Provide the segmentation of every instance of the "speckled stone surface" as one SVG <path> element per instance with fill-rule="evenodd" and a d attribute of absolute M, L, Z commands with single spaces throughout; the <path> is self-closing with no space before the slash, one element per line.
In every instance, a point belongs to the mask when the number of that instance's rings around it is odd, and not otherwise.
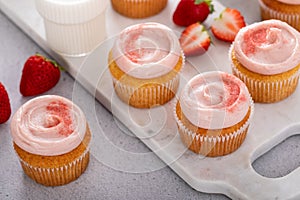
<path fill-rule="evenodd" d="M 207 194 L 199 192 L 193 189 L 188 185 L 167 166 L 161 169 L 146 173 L 129 173 L 116 170 L 109 166 L 105 165 L 92 156 L 88 167 L 85 173 L 77 180 L 67 185 L 58 187 L 45 187 L 35 183 L 24 174 L 13 150 L 9 127 L 10 121 L 0 125 L 0 199 L 95 199 L 216 199 L 229 199 L 225 196 L 220 194 Z M 19 84 L 22 68 L 25 61 L 28 57 L 36 52 L 44 53 L 40 48 L 11 22 L 7 17 L 0 13 L 0 34 L 1 38 L 0 53 L 0 81 L 6 86 L 11 102 L 12 110 L 13 114 L 21 105 L 32 97 L 22 97 L 19 92 Z M 293 136 L 253 163 L 254 168 L 261 174 L 268 177 L 279 177 L 287 174 L 300 165 L 300 136 Z M 94 108 L 87 105 L 83 110 L 95 109 L 98 114 L 98 121 L 96 121 L 86 112 L 87 118 L 93 131 L 94 124 L 100 124 L 105 134 L 113 144 L 132 152 L 149 152 L 149 149 L 138 139 L 131 134 L 127 134 L 126 128 L 122 127 L 100 103 L 96 103 Z M 62 72 L 62 77 L 58 84 L 52 89 L 44 94 L 57 94 L 71 99 L 73 94 L 74 84 L 83 97 L 90 99 L 94 98 L 86 91 L 75 83 L 73 78 L 66 72 Z M 226 6 L 238 8 L 245 16 L 247 23 L 251 23 L 260 20 L 258 4 L 255 0 L 248 1 L 238 0 L 228 0 L 221 3 Z M 120 157 L 111 157 L 112 161 L 121 163 L 125 161 Z M 159 158 L 153 155 L 153 162 L 161 163 Z M 84 101 L 82 98 L 77 101 Z M 137 163 L 132 163 L 133 167 Z"/>

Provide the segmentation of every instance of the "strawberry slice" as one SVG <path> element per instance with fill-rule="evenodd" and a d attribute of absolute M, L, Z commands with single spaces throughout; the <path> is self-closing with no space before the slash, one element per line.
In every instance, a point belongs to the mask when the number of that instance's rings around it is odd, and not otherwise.
<path fill-rule="evenodd" d="M 214 12 L 214 8 L 212 3 L 211 5 L 212 0 L 181 0 L 177 6 L 177 7 L 173 15 L 173 21 L 176 25 L 183 26 L 188 26 L 192 24 L 197 22 L 201 22 L 201 23 L 206 20 L 206 19 L 210 13 Z"/>
<path fill-rule="evenodd" d="M 11 114 L 11 108 L 8 94 L 3 84 L 0 81 L 0 124 L 6 122 L 9 118 Z"/>
<path fill-rule="evenodd" d="M 220 15 L 218 19 L 217 17 L 213 22 L 211 26 L 211 30 L 215 37 L 219 39 L 227 42 L 231 42 L 234 41 L 235 37 L 241 28 L 245 27 L 246 25 L 244 18 L 241 14 L 237 9 L 226 8 Z"/>
<path fill-rule="evenodd" d="M 179 40 L 182 48 L 184 52 L 185 56 L 192 56 L 201 55 L 205 53 L 208 49 L 210 45 L 211 41 L 210 37 L 207 31 L 203 25 L 199 23 L 194 23 L 186 28 L 182 33 Z"/>

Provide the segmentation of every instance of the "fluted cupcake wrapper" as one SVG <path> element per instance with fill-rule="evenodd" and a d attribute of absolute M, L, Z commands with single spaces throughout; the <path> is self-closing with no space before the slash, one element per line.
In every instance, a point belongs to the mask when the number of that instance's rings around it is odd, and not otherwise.
<path fill-rule="evenodd" d="M 295 90 L 298 84 L 299 77 L 300 73 L 299 69 L 297 70 L 298 65 L 293 70 L 295 70 L 291 72 L 281 76 L 277 80 L 277 78 L 270 79 L 269 76 L 265 78 L 256 78 L 255 76 L 246 74 L 247 73 L 242 73 L 234 63 L 233 59 L 232 54 L 234 50 L 234 46 L 232 44 L 228 52 L 229 59 L 231 60 L 232 73 L 244 82 L 248 89 L 251 95 L 254 102 L 259 103 L 272 103 L 280 101 L 290 96 Z"/>
<path fill-rule="evenodd" d="M 170 101 L 175 95 L 178 89 L 180 80 L 180 75 L 182 71 L 185 66 L 185 57 L 182 50 L 181 55 L 182 61 L 180 70 L 174 73 L 177 73 L 169 80 L 162 82 L 158 82 L 150 80 L 145 81 L 143 84 L 133 86 L 123 83 L 122 78 L 118 80 L 113 75 L 112 78 L 113 84 L 115 92 L 120 99 L 125 103 L 131 106 L 138 108 L 149 108 L 157 106 L 162 105 Z M 111 101 L 115 101 L 112 98 Z"/>
<path fill-rule="evenodd" d="M 286 22 L 299 31 L 300 31 L 300 13 L 286 13 L 278 11 L 268 7 L 264 4 L 262 0 L 258 0 L 260 5 L 262 19 L 264 20 L 273 19 L 277 19 Z"/>
<path fill-rule="evenodd" d="M 22 167 L 25 173 L 32 179 L 38 183 L 39 183 L 46 186 L 57 186 L 66 184 L 77 179 L 86 169 L 88 165 L 89 161 L 89 148 L 87 148 L 82 154 L 82 155 L 73 161 L 65 165 L 59 167 L 53 168 L 49 168 L 39 167 L 33 166 L 23 160 L 18 156 Z"/>
<path fill-rule="evenodd" d="M 123 15 L 127 17 L 134 18 L 144 18 L 152 16 L 159 13 L 160 12 L 166 7 L 168 0 L 111 0 L 112 6 L 114 10 Z"/>
<path fill-rule="evenodd" d="M 254 101 L 254 102 L 265 103 L 271 103 L 283 100 L 284 99 L 291 95 L 295 90 L 298 84 L 299 76 L 299 71 L 294 74 L 291 76 L 284 79 L 271 82 L 263 80 L 260 80 L 254 79 L 242 73 L 236 68 L 234 64 L 232 64 L 232 70 L 233 74 L 242 80 L 246 85 Z"/>
<path fill-rule="evenodd" d="M 122 101 L 134 107 L 141 108 L 150 108 L 158 105 L 162 105 L 166 103 L 172 99 L 175 95 L 178 89 L 180 78 L 180 76 L 178 72 L 177 75 L 172 79 L 162 84 L 151 83 L 144 85 L 139 86 L 141 87 L 132 87 L 128 85 L 123 84 L 122 82 L 117 80 L 113 77 L 113 81 L 114 87 L 116 93 Z"/>
<path fill-rule="evenodd" d="M 178 117 L 176 111 L 176 102 L 173 111 L 182 142 L 186 146 L 191 150 L 196 153 L 206 156 L 210 157 L 214 157 L 221 156 L 229 154 L 233 152 L 240 147 L 246 137 L 249 125 L 254 113 L 254 104 L 251 99 L 250 106 L 250 116 L 246 121 L 237 131 L 223 135 L 216 136 L 204 135 L 198 134 L 192 130 L 188 129 Z"/>

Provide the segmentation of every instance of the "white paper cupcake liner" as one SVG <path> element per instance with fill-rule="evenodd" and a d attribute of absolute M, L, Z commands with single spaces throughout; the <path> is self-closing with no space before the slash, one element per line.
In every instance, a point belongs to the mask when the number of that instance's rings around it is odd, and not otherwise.
<path fill-rule="evenodd" d="M 226 155 L 236 150 L 243 142 L 246 136 L 250 122 L 251 122 L 254 112 L 254 104 L 251 98 L 250 105 L 250 113 L 249 117 L 246 121 L 238 130 L 231 133 L 224 135 L 215 136 L 205 135 L 201 135 L 196 133 L 192 130 L 188 129 L 178 117 L 176 111 L 176 107 L 177 101 L 173 108 L 173 111 L 180 135 L 183 142 L 187 147 L 193 149 L 197 149 L 197 153 L 201 154 L 205 156 L 213 157 Z"/>
<path fill-rule="evenodd" d="M 255 102 L 266 103 L 271 103 L 279 101 L 284 99 L 291 95 L 295 90 L 297 86 L 299 78 L 299 71 L 286 79 L 276 81 L 272 82 L 268 82 L 263 80 L 259 80 L 253 79 L 242 73 L 236 68 L 234 64 L 232 64 L 232 68 L 233 74 L 242 80 L 246 85 L 252 97 Z"/>
<path fill-rule="evenodd" d="M 300 72 L 299 70 L 294 74 L 291 76 L 284 79 L 272 82 L 268 81 L 262 79 L 262 80 L 253 79 L 245 74 L 244 74 L 231 62 L 232 73 L 244 82 L 248 89 L 251 95 L 254 102 L 263 103 L 271 103 L 283 100 L 284 99 L 291 95 L 295 90 L 298 84 L 298 83 Z M 232 44 L 229 50 L 228 57 L 232 62 L 232 58 L 233 44 Z"/>
<path fill-rule="evenodd" d="M 165 83 L 156 85 L 149 87 L 145 87 L 141 86 L 140 88 L 137 88 L 126 85 L 119 81 L 114 78 L 113 79 L 114 88 L 116 93 L 122 101 L 135 107 L 148 108 L 158 105 L 161 105 L 167 102 L 173 98 L 177 92 L 180 80 L 180 77 L 179 72 L 174 78 L 170 80 Z M 155 84 L 157 83 L 152 83 Z"/>
<path fill-rule="evenodd" d="M 260 5 L 262 18 L 264 20 L 272 19 L 276 19 L 287 22 L 289 24 L 293 27 L 300 31 L 300 13 L 285 13 L 278 11 L 272 9 L 268 7 L 264 4 L 262 0 L 258 0 Z"/>
<path fill-rule="evenodd" d="M 20 158 L 17 152 L 15 153 L 17 154 L 24 172 L 32 179 L 38 183 L 48 186 L 57 186 L 66 184 L 76 179 L 84 172 L 87 167 L 89 160 L 89 148 L 85 148 L 87 149 L 82 153 L 83 154 L 73 161 L 67 164 L 60 167 L 54 168 L 50 168 L 36 167 L 31 165 Z"/>
<path fill-rule="evenodd" d="M 149 80 L 148 84 L 154 84 L 153 86 L 149 86 L 143 87 L 143 84 L 139 87 L 133 87 L 129 85 L 124 84 L 112 76 L 113 83 L 115 92 L 122 101 L 134 107 L 141 108 L 150 108 L 156 106 L 162 105 L 166 103 L 172 99 L 175 95 L 178 89 L 180 80 L 180 75 L 185 65 L 185 57 L 182 51 L 181 55 L 182 59 L 181 68 L 173 78 L 169 80 L 164 83 L 157 83 L 153 81 Z"/>
<path fill-rule="evenodd" d="M 160 12 L 166 7 L 168 0 L 111 0 L 112 6 L 114 10 L 123 15 L 128 17 L 135 18 L 144 18 L 152 16 L 159 13 Z"/>

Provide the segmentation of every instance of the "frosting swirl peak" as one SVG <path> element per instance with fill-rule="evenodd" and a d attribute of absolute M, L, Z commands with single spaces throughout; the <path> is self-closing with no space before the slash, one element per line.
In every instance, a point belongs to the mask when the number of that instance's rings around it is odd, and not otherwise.
<path fill-rule="evenodd" d="M 234 76 L 223 72 L 216 71 L 214 72 L 207 72 L 193 77 L 183 89 L 180 98 L 180 105 L 183 113 L 192 124 L 199 127 L 209 129 L 220 129 L 232 126 L 241 121 L 246 115 L 249 109 L 250 103 L 250 96 L 248 90 L 243 82 Z"/>
<path fill-rule="evenodd" d="M 20 147 L 30 153 L 40 155 L 50 156 L 59 155 L 70 152 L 79 145 L 84 137 L 86 130 L 86 120 L 82 111 L 68 99 L 59 96 L 51 95 L 45 95 L 33 99 L 22 105 L 14 115 L 11 124 L 11 132 L 14 142 Z"/>
<path fill-rule="evenodd" d="M 294 29 L 286 23 L 278 20 L 266 20 L 266 21 L 254 23 L 241 29 L 237 35 L 233 44 L 234 51 L 237 58 L 241 64 L 251 71 L 261 74 L 268 75 L 272 75 L 282 73 L 287 71 L 297 66 L 300 62 L 300 57 L 297 55 L 300 55 L 300 34 Z"/>
<path fill-rule="evenodd" d="M 181 54 L 181 48 L 177 37 L 173 31 L 166 26 L 158 23 L 149 22 L 135 25 L 126 28 L 118 35 L 113 46 L 112 51 L 113 60 L 115 61 L 120 69 L 131 76 L 142 79 L 149 79 L 158 77 L 166 74 L 172 70 L 177 63 Z"/>

